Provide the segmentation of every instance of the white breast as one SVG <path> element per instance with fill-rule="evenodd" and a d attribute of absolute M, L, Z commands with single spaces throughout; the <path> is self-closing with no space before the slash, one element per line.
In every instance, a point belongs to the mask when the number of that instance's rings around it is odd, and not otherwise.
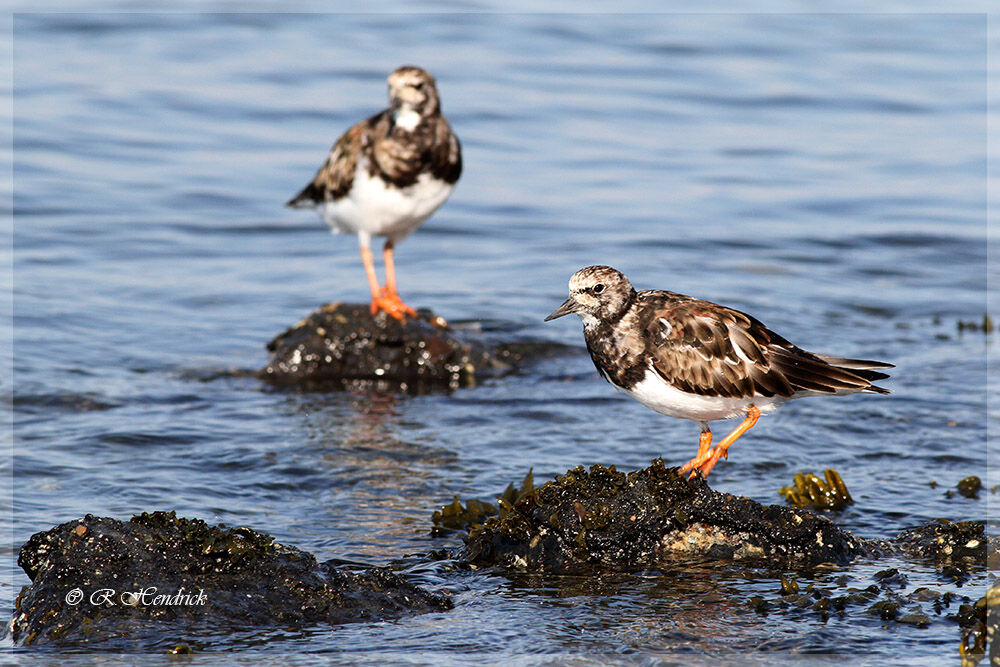
<path fill-rule="evenodd" d="M 643 380 L 624 392 L 650 409 L 665 415 L 698 421 L 709 421 L 743 416 L 750 405 L 754 405 L 763 413 L 773 411 L 785 400 L 780 397 L 729 398 L 705 396 L 686 393 L 672 386 L 651 370 L 647 370 Z"/>
<path fill-rule="evenodd" d="M 395 114 L 393 122 L 397 126 L 411 132 L 415 129 L 422 119 L 421 115 L 412 109 L 401 109 Z"/>
<path fill-rule="evenodd" d="M 420 175 L 415 183 L 402 189 L 386 184 L 381 178 L 369 176 L 366 160 L 359 160 L 351 190 L 340 200 L 324 203 L 320 208 L 322 217 L 334 232 L 356 233 L 362 230 L 373 235 L 386 236 L 398 242 L 422 224 L 449 196 L 455 187 L 426 173 Z"/>

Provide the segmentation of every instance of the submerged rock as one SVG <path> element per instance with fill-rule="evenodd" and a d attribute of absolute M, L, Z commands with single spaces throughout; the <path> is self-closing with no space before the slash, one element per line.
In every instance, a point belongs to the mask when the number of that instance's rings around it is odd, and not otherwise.
<path fill-rule="evenodd" d="M 976 499 L 982 487 L 982 480 L 977 476 L 973 475 L 965 478 L 959 481 L 956 486 L 959 493 L 963 496 L 969 498 Z"/>
<path fill-rule="evenodd" d="M 470 530 L 465 553 L 472 563 L 521 568 L 526 570 L 571 571 L 590 568 L 638 569 L 674 554 L 711 557 L 729 560 L 765 560 L 791 566 L 833 562 L 842 563 L 869 551 L 864 542 L 811 512 L 776 506 L 763 506 L 752 500 L 714 491 L 701 479 L 687 480 L 657 458 L 648 468 L 626 474 L 597 464 L 587 470 L 580 466 L 530 492 L 512 505 L 501 504 L 501 514 Z"/>
<path fill-rule="evenodd" d="M 325 304 L 305 319 L 273 339 L 267 346 L 271 356 L 267 365 L 257 373 L 258 377 L 276 386 L 297 386 L 309 389 L 338 389 L 366 382 L 384 383 L 409 391 L 435 387 L 456 388 L 474 384 L 477 378 L 509 372 L 525 355 L 545 353 L 537 347 L 554 348 L 552 344 L 533 343 L 487 344 L 482 341 L 468 340 L 439 317 L 427 310 L 419 310 L 418 317 L 399 322 L 382 312 L 373 317 L 367 304 Z"/>
<path fill-rule="evenodd" d="M 156 512 L 134 516 L 127 522 L 89 515 L 32 536 L 20 551 L 18 562 L 33 582 L 21 591 L 7 631 L 14 643 L 100 646 L 104 648 L 168 648 L 189 643 L 210 633 L 227 633 L 271 626 L 301 627 L 318 623 L 335 624 L 393 618 L 407 613 L 446 610 L 452 606 L 450 599 L 422 590 L 385 568 L 351 569 L 317 561 L 310 553 L 276 543 L 270 536 L 244 527 L 211 526 L 200 520 L 178 519 L 174 513 Z"/>

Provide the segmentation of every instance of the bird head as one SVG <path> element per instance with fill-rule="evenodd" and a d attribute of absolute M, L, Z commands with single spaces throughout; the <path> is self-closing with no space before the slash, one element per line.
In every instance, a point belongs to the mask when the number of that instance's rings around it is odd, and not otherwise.
<path fill-rule="evenodd" d="M 439 111 L 439 101 L 434 78 L 427 72 L 420 68 L 412 66 L 405 66 L 399 68 L 389 75 L 388 80 L 390 106 L 397 115 L 414 113 L 420 116 L 426 116 Z"/>
<path fill-rule="evenodd" d="M 576 272 L 569 280 L 569 296 L 564 303 L 547 317 L 545 322 L 572 313 L 579 315 L 585 326 L 589 327 L 603 321 L 617 321 L 628 308 L 635 296 L 635 291 L 625 275 L 613 268 L 599 265 L 586 267 Z"/>

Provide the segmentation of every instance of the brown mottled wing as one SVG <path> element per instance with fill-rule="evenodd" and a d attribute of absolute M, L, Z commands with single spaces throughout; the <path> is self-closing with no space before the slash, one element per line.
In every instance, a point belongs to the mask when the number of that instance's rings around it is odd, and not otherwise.
<path fill-rule="evenodd" d="M 387 182 L 401 188 L 413 185 L 421 174 L 426 172 L 449 183 L 457 181 L 461 171 L 461 155 L 458 140 L 452 133 L 446 120 L 439 115 L 427 117 L 410 132 L 379 126 L 373 143 L 371 169 Z"/>
<path fill-rule="evenodd" d="M 656 306 L 648 309 L 649 314 L 644 329 L 652 354 L 652 368 L 677 389 L 701 395 L 726 397 L 775 396 L 789 397 L 800 390 L 832 394 L 855 391 L 886 392 L 872 385 L 870 380 L 886 377 L 883 373 L 854 370 L 832 365 L 820 357 L 795 346 L 747 314 L 709 302 L 668 292 L 641 292 L 640 298 Z M 889 365 L 864 361 L 882 369 Z"/>
<path fill-rule="evenodd" d="M 344 133 L 333 146 L 327 159 L 309 184 L 285 205 L 291 207 L 311 207 L 327 201 L 334 201 L 346 195 L 352 186 L 359 156 L 370 151 L 380 124 L 389 124 L 389 111 L 387 110 L 353 126 Z"/>
<path fill-rule="evenodd" d="M 327 201 L 334 201 L 346 195 L 351 189 L 359 159 L 363 159 L 369 174 L 383 179 L 386 183 L 401 188 L 413 185 L 422 172 L 429 171 L 431 175 L 448 183 L 455 183 L 461 174 L 462 166 L 460 145 L 445 119 L 439 115 L 427 118 L 409 133 L 393 126 L 391 110 L 387 109 L 349 129 L 334 145 L 327 160 L 310 183 L 285 205 L 292 207 L 311 207 Z"/>
<path fill-rule="evenodd" d="M 456 183 L 461 174 L 462 168 L 461 146 L 459 141 L 452 131 L 446 120 L 442 117 L 438 117 L 434 129 L 434 139 L 430 163 L 431 171 L 433 176 L 451 184 Z"/>

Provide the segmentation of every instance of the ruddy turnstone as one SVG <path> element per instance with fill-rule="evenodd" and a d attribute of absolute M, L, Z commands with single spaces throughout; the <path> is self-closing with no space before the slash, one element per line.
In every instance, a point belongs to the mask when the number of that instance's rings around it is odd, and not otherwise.
<path fill-rule="evenodd" d="M 372 294 L 371 311 L 374 316 L 380 308 L 400 321 L 407 314 L 415 316 L 415 311 L 403 302 L 397 293 L 393 257 L 394 246 L 418 227 L 447 199 L 460 175 L 462 167 L 460 143 L 442 114 L 434 78 L 422 68 L 405 65 L 388 76 L 390 107 L 352 127 L 335 142 L 326 161 L 309 184 L 285 205 L 296 208 L 315 208 L 334 233 L 354 233 L 358 235 L 361 255 Z M 386 237 L 384 252 L 386 287 L 378 285 L 370 244 L 372 235 Z"/>
<path fill-rule="evenodd" d="M 578 271 L 569 280 L 569 298 L 544 320 L 551 320 L 575 312 L 584 323 L 584 336 L 591 357 L 601 375 L 617 388 L 656 412 L 699 422 L 701 431 L 697 456 L 680 468 L 680 473 L 697 470 L 706 478 L 719 459 L 727 457 L 727 449 L 765 413 L 772 411 L 789 399 L 807 396 L 840 395 L 861 392 L 888 394 L 889 390 L 871 384 L 889 376 L 875 369 L 893 368 L 892 364 L 814 354 L 794 345 L 748 314 L 707 301 L 663 290 L 636 291 L 625 275 L 608 266 L 589 266 Z M 709 421 L 744 416 L 744 421 L 713 448 Z"/>

